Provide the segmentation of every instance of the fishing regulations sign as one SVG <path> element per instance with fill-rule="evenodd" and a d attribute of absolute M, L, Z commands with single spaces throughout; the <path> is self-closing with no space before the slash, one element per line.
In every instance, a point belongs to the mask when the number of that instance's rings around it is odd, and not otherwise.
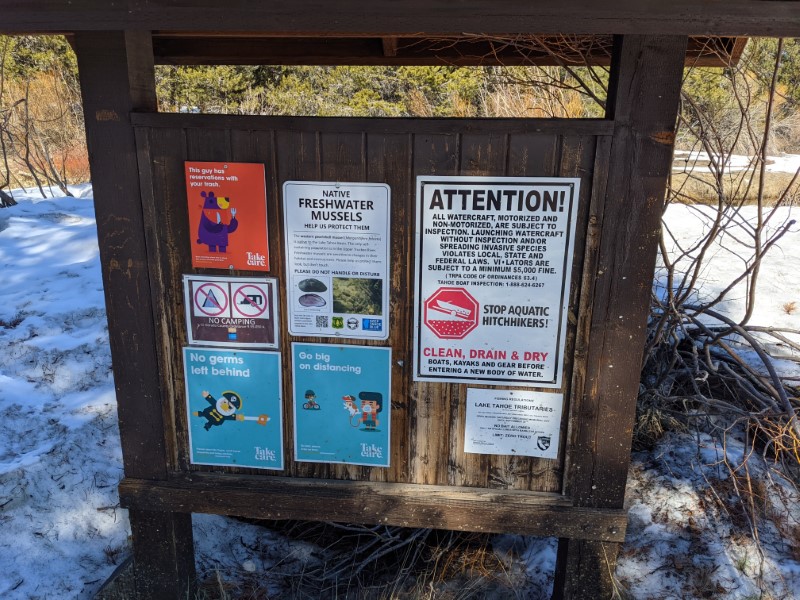
<path fill-rule="evenodd" d="M 561 387 L 575 229 L 580 180 L 576 178 L 540 178 L 423 176 L 417 177 L 417 211 L 416 234 L 414 379 L 418 381 L 441 381 L 555 388 Z"/>

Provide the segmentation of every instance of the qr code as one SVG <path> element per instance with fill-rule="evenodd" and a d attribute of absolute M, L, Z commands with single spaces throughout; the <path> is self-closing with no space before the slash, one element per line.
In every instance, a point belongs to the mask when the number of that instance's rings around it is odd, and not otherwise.
<path fill-rule="evenodd" d="M 326 328 L 329 326 L 328 321 L 328 316 L 316 316 L 316 327 L 321 328 Z"/>

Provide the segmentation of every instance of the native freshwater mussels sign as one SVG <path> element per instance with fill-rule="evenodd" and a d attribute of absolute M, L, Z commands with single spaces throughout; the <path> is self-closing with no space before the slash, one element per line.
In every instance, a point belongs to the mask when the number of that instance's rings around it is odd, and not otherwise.
<path fill-rule="evenodd" d="M 565 178 L 455 177 L 418 176 L 416 237 L 414 379 L 418 381 L 441 381 L 557 388 L 561 386 L 576 218 L 580 179 Z"/>
<path fill-rule="evenodd" d="M 369 339 L 387 339 L 389 332 L 389 284 L 390 190 L 387 184 L 295 181 L 286 181 L 283 187 L 286 243 L 288 321 L 289 334 L 296 336 L 316 336 Z"/>

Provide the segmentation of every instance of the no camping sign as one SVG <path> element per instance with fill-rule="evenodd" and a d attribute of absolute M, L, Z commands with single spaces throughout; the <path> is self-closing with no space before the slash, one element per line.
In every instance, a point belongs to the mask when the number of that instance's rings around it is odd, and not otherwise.
<path fill-rule="evenodd" d="M 270 278 L 242 278 L 183 275 L 188 343 L 210 346 L 262 349 L 278 347 L 276 279 Z"/>
<path fill-rule="evenodd" d="M 417 213 L 416 234 L 414 379 L 418 381 L 441 381 L 555 388 L 561 387 L 573 251 L 580 179 L 574 178 L 446 177 L 420 176 L 417 180 Z"/>

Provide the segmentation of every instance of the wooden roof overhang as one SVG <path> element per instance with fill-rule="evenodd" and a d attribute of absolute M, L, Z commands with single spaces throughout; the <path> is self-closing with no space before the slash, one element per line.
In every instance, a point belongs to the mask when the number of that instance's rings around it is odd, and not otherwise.
<path fill-rule="evenodd" d="M 271 37 L 255 33 L 232 34 L 221 32 L 205 33 L 156 31 L 153 35 L 153 47 L 156 64 L 183 65 L 220 65 L 224 64 L 247 65 L 404 65 L 505 66 L 530 65 L 546 66 L 563 65 L 610 65 L 613 35 L 491 35 L 429 36 Z M 720 37 L 696 36 L 690 38 L 686 54 L 686 66 L 721 67 L 738 62 L 747 41 L 746 37 Z"/>
<path fill-rule="evenodd" d="M 458 36 L 465 32 L 495 35 L 511 32 L 535 32 L 545 34 L 661 34 L 699 36 L 800 36 L 800 3 L 792 0 L 585 0 L 371 0 L 265 0 L 258 2 L 245 0 L 0 0 L 0 33 L 71 31 L 131 30 L 199 32 L 220 31 L 230 32 L 255 31 L 274 37 L 295 36 L 317 37 L 321 35 L 398 37 L 411 36 Z"/>
<path fill-rule="evenodd" d="M 414 65 L 495 65 L 610 64 L 610 34 L 662 34 L 691 36 L 685 63 L 697 66 L 723 66 L 737 61 L 748 36 L 800 36 L 800 1 L 783 0 L 611 0 L 601 3 L 591 0 L 376 0 L 367 4 L 350 0 L 274 0 L 255 2 L 248 0 L 44 0 L 0 0 L 0 33 L 67 33 L 82 31 L 127 30 L 152 31 L 155 63 L 181 65 L 217 64 Z"/>

